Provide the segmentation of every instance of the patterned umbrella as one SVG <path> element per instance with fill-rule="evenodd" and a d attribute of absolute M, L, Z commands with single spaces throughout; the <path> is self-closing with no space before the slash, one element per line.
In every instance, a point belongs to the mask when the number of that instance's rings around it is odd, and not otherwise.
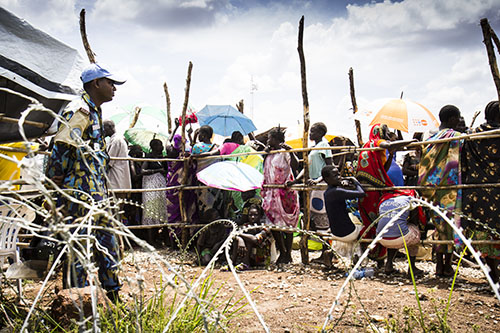
<path fill-rule="evenodd" d="M 197 173 L 198 180 L 208 186 L 224 190 L 228 190 L 245 192 L 249 190 L 261 188 L 263 181 L 263 175 L 256 169 L 245 163 L 232 161 L 223 161 L 221 162 L 214 163 Z"/>
<path fill-rule="evenodd" d="M 147 153 L 151 153 L 150 141 L 155 138 L 161 140 L 165 149 L 169 145 L 169 141 L 166 135 L 149 130 L 141 128 L 132 128 L 128 129 L 124 132 L 124 137 L 130 144 L 135 145 L 140 145 L 143 151 Z"/>

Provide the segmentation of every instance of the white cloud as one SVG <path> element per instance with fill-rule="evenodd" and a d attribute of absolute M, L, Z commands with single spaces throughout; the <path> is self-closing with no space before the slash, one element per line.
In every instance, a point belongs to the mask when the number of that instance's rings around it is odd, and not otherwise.
<path fill-rule="evenodd" d="M 179 7 L 183 7 L 187 8 L 192 7 L 203 8 L 207 8 L 208 6 L 207 2 L 204 0 L 193 0 L 191 1 L 181 2 Z"/>
<path fill-rule="evenodd" d="M 199 110 L 206 104 L 234 104 L 243 98 L 248 112 L 253 108 L 253 115 L 259 129 L 264 130 L 280 122 L 284 126 L 296 126 L 297 120 L 302 120 L 302 100 L 299 61 L 297 50 L 298 21 L 301 15 L 291 6 L 270 2 L 271 9 L 264 7 L 236 8 L 228 1 L 195 0 L 191 1 L 155 0 L 145 2 L 137 0 L 98 0 L 88 12 L 87 28 L 90 42 L 99 60 L 123 71 L 129 81 L 118 89 L 114 103 L 122 106 L 143 101 L 164 108 L 163 82 L 167 82 L 172 100 L 172 113 L 177 114 L 182 107 L 188 62 L 193 61 L 190 104 Z M 385 97 L 397 97 L 404 90 L 404 96 L 422 103 L 435 113 L 445 104 L 457 104 L 464 114 L 471 114 L 496 96 L 482 41 L 479 19 L 487 15 L 495 30 L 500 20 L 498 1 L 463 0 L 451 1 L 425 0 L 406 0 L 398 3 L 383 2 L 348 6 L 345 16 L 320 21 L 311 19 L 314 15 L 305 16 L 304 46 L 311 121 L 324 121 L 331 131 L 355 137 L 350 108 L 348 70 L 353 66 L 358 103 Z M 81 48 L 77 17 L 72 17 L 72 46 Z M 23 13 L 35 13 L 37 8 L 22 9 L 16 0 L 0 0 L 2 4 L 7 3 Z M 54 5 L 47 11 L 52 12 L 65 7 L 66 2 L 53 0 Z M 45 30 L 54 25 L 43 17 L 38 19 Z M 322 11 L 311 2 L 310 7 L 294 7 L 303 10 Z M 67 17 L 60 15 L 51 21 L 66 22 Z M 251 94 L 251 77 L 259 89 Z M 177 21 L 167 22 L 172 15 L 177 15 Z"/>
<path fill-rule="evenodd" d="M 75 9 L 75 0 L 58 0 L 32 1 L 14 0 L 0 0 L 0 5 L 10 11 L 23 18 L 36 27 L 39 28 L 50 34 L 54 34 L 58 35 L 62 33 L 66 33 L 78 26 L 78 14 Z"/>
<path fill-rule="evenodd" d="M 118 22 L 122 20 L 129 20 L 136 25 L 149 28 L 154 30 L 159 29 L 198 29 L 213 25 L 220 18 L 224 18 L 223 13 L 232 8 L 229 4 L 229 0 L 193 0 L 189 1 L 181 0 L 149 0 L 145 2 L 141 0 L 100 0 L 96 2 L 94 13 L 95 17 L 105 17 L 113 21 Z"/>
<path fill-rule="evenodd" d="M 141 5 L 140 1 L 132 0 L 99 0 L 101 1 L 96 1 L 94 11 L 93 9 L 92 16 L 96 19 L 101 18 L 105 18 L 111 21 L 116 21 L 134 19 L 140 9 Z"/>
<path fill-rule="evenodd" d="M 482 18 L 485 12 L 493 8 L 498 13 L 500 6 L 497 1 L 491 0 L 408 0 L 396 3 L 385 1 L 383 3 L 369 4 L 363 6 L 349 5 L 348 10 L 349 20 L 354 33 L 371 33 L 388 32 L 393 34 L 417 32 L 424 32 L 428 30 L 447 30 L 455 28 L 464 23 L 477 23 L 480 18 Z"/>

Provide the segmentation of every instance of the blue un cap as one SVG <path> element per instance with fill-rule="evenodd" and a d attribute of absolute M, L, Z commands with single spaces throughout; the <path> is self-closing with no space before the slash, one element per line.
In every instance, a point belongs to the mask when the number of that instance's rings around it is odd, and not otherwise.
<path fill-rule="evenodd" d="M 124 81 L 126 80 L 121 80 L 117 78 L 111 73 L 97 64 L 93 63 L 88 66 L 83 70 L 81 75 L 80 77 L 82 81 L 84 84 L 96 79 L 103 78 L 107 78 L 113 81 L 115 85 L 120 85 L 126 82 Z"/>

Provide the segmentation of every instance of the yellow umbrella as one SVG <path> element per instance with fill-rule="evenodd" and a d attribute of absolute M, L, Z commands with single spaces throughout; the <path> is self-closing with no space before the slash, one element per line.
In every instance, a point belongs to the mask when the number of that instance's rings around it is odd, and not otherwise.
<path fill-rule="evenodd" d="M 435 116 L 423 105 L 409 100 L 401 99 L 385 99 L 375 102 L 376 107 L 372 108 L 375 110 L 375 117 L 370 121 L 370 126 L 378 123 L 385 124 L 390 128 L 412 133 L 419 132 L 426 132 L 435 129 L 439 127 L 439 123 Z"/>
<path fill-rule="evenodd" d="M 302 148 L 302 138 L 296 138 L 298 139 L 294 139 L 286 141 L 286 144 L 290 145 L 293 148 Z M 330 135 L 326 134 L 324 137 L 328 140 L 326 141 L 330 141 L 337 136 L 333 135 Z"/>

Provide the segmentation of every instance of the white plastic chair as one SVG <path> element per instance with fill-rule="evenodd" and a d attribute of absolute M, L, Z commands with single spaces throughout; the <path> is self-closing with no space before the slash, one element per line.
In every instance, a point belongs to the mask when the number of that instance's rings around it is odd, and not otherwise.
<path fill-rule="evenodd" d="M 5 259 L 11 257 L 16 263 L 20 263 L 19 251 L 16 244 L 18 234 L 21 228 L 21 226 L 16 219 L 24 219 L 28 221 L 33 221 L 35 217 L 35 212 L 27 207 L 19 205 L 4 205 L 0 207 L 0 269 L 3 269 L 5 263 Z M 22 283 L 21 279 L 17 279 L 17 283 L 19 298 L 22 298 Z"/>

